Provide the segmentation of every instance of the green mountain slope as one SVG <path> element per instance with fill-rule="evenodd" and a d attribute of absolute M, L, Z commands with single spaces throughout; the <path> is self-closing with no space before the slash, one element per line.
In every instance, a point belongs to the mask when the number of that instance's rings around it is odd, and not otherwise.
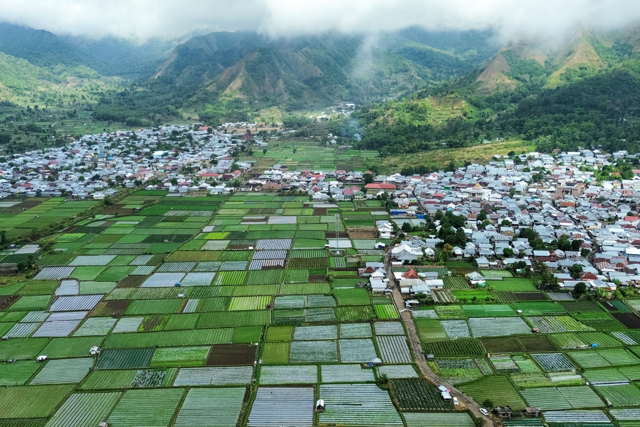
<path fill-rule="evenodd" d="M 343 99 L 366 101 L 397 96 L 424 88 L 445 78 L 450 78 L 466 73 L 495 53 L 495 47 L 487 49 L 490 33 L 469 37 L 458 51 L 451 46 L 452 41 L 441 33 L 433 35 L 417 28 L 403 32 L 382 35 L 374 38 L 331 34 L 315 37 L 299 37 L 288 39 L 269 39 L 251 32 L 216 33 L 194 38 L 176 48 L 164 64 L 159 67 L 155 76 L 176 85 L 195 104 L 200 100 L 239 99 L 294 108 Z M 440 47 L 428 46 L 430 38 Z"/>
<path fill-rule="evenodd" d="M 485 139 L 504 138 L 524 139 L 535 143 L 541 151 L 572 150 L 579 148 L 603 148 L 607 150 L 627 149 L 635 152 L 640 150 L 640 72 L 640 37 L 634 28 L 621 31 L 599 34 L 584 30 L 566 44 L 555 50 L 544 49 L 535 45 L 522 43 L 503 48 L 484 66 L 466 75 L 421 92 L 412 100 L 367 106 L 354 115 L 364 128 L 364 138 L 357 144 L 364 148 L 374 148 L 391 153 L 398 151 L 415 152 L 443 147 L 461 147 L 476 144 Z M 422 106 L 444 101 L 468 104 L 446 120 L 438 121 L 434 108 L 424 108 L 421 115 L 414 114 Z"/>
<path fill-rule="evenodd" d="M 109 37 L 98 39 L 83 37 L 59 36 L 46 31 L 5 23 L 0 23 L 0 51 L 11 56 L 27 60 L 32 64 L 40 67 L 53 68 L 61 65 L 67 67 L 85 66 L 94 69 L 103 76 L 149 77 L 154 71 L 167 57 L 175 46 L 183 40 L 179 39 L 164 41 L 153 39 L 139 45 L 130 41 Z"/>
<path fill-rule="evenodd" d="M 71 102 L 96 103 L 103 94 L 116 89 L 122 83 L 117 79 L 100 77 L 97 72 L 87 67 L 81 66 L 70 67 L 59 65 L 50 69 L 36 66 L 25 60 L 8 55 L 0 52 L 0 100 L 14 103 L 20 105 L 41 105 L 45 106 L 60 105 Z"/>

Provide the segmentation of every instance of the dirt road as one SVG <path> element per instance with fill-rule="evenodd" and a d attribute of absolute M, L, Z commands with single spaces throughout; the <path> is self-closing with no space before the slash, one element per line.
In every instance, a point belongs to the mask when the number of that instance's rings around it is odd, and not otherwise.
<path fill-rule="evenodd" d="M 449 389 L 452 397 L 457 397 L 460 403 L 472 411 L 475 416 L 486 420 L 485 426 L 492 427 L 495 425 L 493 417 L 486 417 L 481 414 L 479 410 L 481 406 L 472 399 L 450 384 L 440 379 L 430 368 L 427 363 L 420 343 L 419 336 L 411 315 L 410 311 L 405 311 L 399 314 L 406 327 L 414 355 L 416 363 L 424 377 L 437 386 L 443 385 Z M 391 264 L 390 249 L 385 257 L 385 267 L 393 292 L 392 294 L 394 303 L 399 313 L 406 308 L 399 287 L 392 273 Z"/>

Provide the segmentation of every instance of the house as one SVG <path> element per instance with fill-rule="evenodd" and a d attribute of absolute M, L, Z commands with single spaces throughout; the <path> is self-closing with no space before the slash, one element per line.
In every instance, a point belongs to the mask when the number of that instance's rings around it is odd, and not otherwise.
<path fill-rule="evenodd" d="M 406 244 L 402 244 L 392 249 L 392 257 L 400 261 L 407 262 L 416 260 L 424 254 L 420 248 L 414 248 Z"/>
<path fill-rule="evenodd" d="M 487 258 L 483 256 L 484 257 L 480 257 L 475 260 L 478 266 L 478 268 L 482 269 L 486 269 L 490 268 L 490 264 L 488 259 Z"/>
<path fill-rule="evenodd" d="M 485 277 L 480 274 L 480 273 L 476 272 L 472 272 L 472 273 L 467 274 L 466 278 L 467 277 L 470 283 L 470 284 L 477 285 L 484 285 L 486 281 Z"/>

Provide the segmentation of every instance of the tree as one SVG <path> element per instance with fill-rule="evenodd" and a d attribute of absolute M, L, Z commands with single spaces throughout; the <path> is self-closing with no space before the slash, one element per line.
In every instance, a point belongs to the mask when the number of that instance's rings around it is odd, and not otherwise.
<path fill-rule="evenodd" d="M 494 403 L 489 399 L 485 399 L 482 404 L 483 406 L 483 407 L 491 409 L 494 407 Z"/>
<path fill-rule="evenodd" d="M 463 247 L 466 245 L 467 241 L 467 237 L 465 232 L 463 228 L 459 227 L 456 231 L 456 241 L 457 245 Z"/>
<path fill-rule="evenodd" d="M 367 173 L 363 176 L 365 184 L 368 184 L 373 183 L 374 179 L 373 175 Z"/>
<path fill-rule="evenodd" d="M 512 257 L 514 256 L 514 252 L 512 248 L 504 248 L 503 251 L 503 255 L 506 257 Z"/>
<path fill-rule="evenodd" d="M 450 258 L 453 251 L 453 246 L 449 244 L 445 244 L 442 251 L 442 257 L 441 255 L 442 261 L 447 262 Z"/>
<path fill-rule="evenodd" d="M 589 249 L 585 248 L 582 248 L 580 252 L 582 257 L 587 258 L 589 255 L 591 251 Z"/>
<path fill-rule="evenodd" d="M 2 247 L 4 248 L 7 244 L 6 230 L 1 230 L 0 233 L 0 247 Z"/>
<path fill-rule="evenodd" d="M 113 201 L 109 198 L 111 197 L 106 196 L 103 200 L 103 202 L 104 206 L 108 207 L 113 205 Z"/>
<path fill-rule="evenodd" d="M 482 210 L 481 210 L 477 217 L 477 220 L 480 221 L 485 221 L 487 218 L 487 213 L 484 209 Z"/>
<path fill-rule="evenodd" d="M 265 148 L 262 150 L 263 154 L 266 154 L 267 153 L 267 149 Z"/>
<path fill-rule="evenodd" d="M 543 287 L 551 291 L 555 291 L 559 290 L 559 281 L 557 277 L 555 277 L 544 263 L 538 263 L 538 272 L 540 276 L 540 282 Z"/>
<path fill-rule="evenodd" d="M 178 185 L 178 181 L 177 178 L 172 178 L 170 181 L 171 185 L 176 186 Z"/>
<path fill-rule="evenodd" d="M 404 222 L 402 225 L 401 229 L 406 233 L 410 232 L 412 231 L 412 227 L 409 222 Z"/>
<path fill-rule="evenodd" d="M 583 282 L 579 282 L 574 286 L 573 295 L 575 299 L 579 299 L 581 297 L 585 294 L 586 294 L 587 288 L 586 284 Z"/>
<path fill-rule="evenodd" d="M 580 275 L 583 271 L 583 266 L 580 264 L 574 264 L 574 265 L 569 268 L 571 276 L 573 279 L 576 279 L 580 278 Z"/>

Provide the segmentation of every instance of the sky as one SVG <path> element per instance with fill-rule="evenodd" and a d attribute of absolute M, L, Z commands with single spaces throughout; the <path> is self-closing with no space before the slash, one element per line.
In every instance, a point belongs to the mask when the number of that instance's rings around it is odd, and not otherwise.
<path fill-rule="evenodd" d="M 56 33 L 96 37 L 113 36 L 143 41 L 151 37 L 172 38 L 195 32 L 251 30 L 274 36 L 293 36 L 305 34 L 320 34 L 330 31 L 364 34 L 396 30 L 410 26 L 419 25 L 431 30 L 464 30 L 494 28 L 503 42 L 526 38 L 558 39 L 572 33 L 582 26 L 606 29 L 640 23 L 640 1 L 636 0 L 42 0 L 41 0 L 0 0 L 0 20 L 46 30 Z"/>

